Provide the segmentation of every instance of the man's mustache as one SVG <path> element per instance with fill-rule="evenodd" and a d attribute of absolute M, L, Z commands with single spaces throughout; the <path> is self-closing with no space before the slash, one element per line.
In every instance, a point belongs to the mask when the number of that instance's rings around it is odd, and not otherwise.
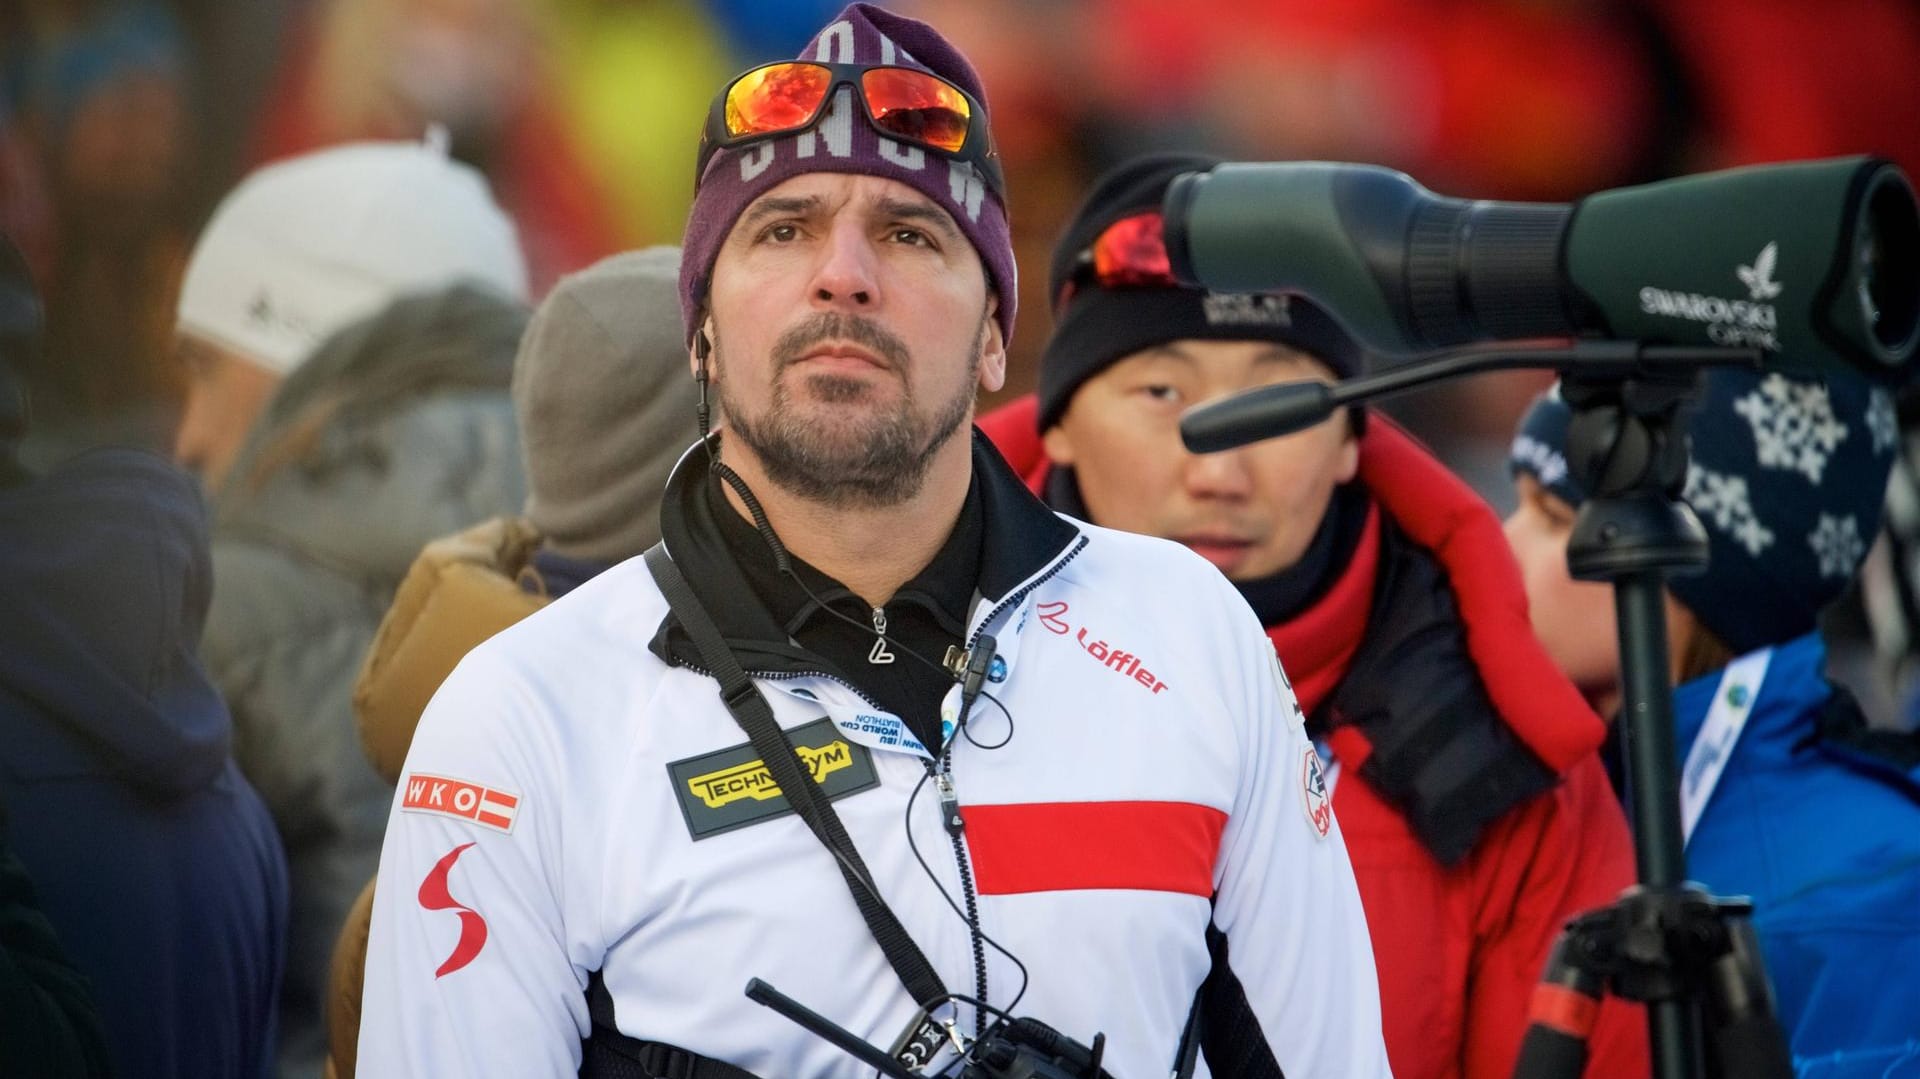
<path fill-rule="evenodd" d="M 828 312 L 814 315 L 783 333 L 773 346 L 772 355 L 777 370 L 799 361 L 820 344 L 832 341 L 847 342 L 871 351 L 894 370 L 904 370 L 909 357 L 908 348 L 899 338 L 876 323 L 860 316 Z"/>

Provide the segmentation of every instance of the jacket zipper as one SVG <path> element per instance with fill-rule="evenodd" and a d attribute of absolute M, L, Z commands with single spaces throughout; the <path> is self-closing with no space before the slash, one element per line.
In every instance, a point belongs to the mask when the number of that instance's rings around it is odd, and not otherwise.
<path fill-rule="evenodd" d="M 976 890 L 963 838 L 964 824 L 951 771 L 951 743 L 943 749 L 937 769 L 930 761 L 927 766 L 936 784 L 943 824 L 949 836 L 960 879 L 974 962 L 976 1012 L 975 1039 L 984 1036 L 987 1013 L 984 1007 L 988 1002 L 988 978 L 983 934 L 981 928 Z"/>
<path fill-rule="evenodd" d="M 964 820 L 960 813 L 957 792 L 952 776 L 952 740 L 951 735 L 942 747 L 937 768 L 933 762 L 928 762 L 927 767 L 935 782 L 939 797 L 943 825 L 948 833 L 960 879 L 975 968 L 975 996 L 980 1005 L 975 1008 L 975 1039 L 984 1037 L 987 1013 L 982 1006 L 988 1003 L 988 977 L 983 933 L 981 929 L 977 892 L 963 837 Z M 984 629 L 1005 611 L 1018 604 L 1027 594 L 1053 577 L 1087 545 L 1088 539 L 1082 534 L 1073 549 L 1058 560 L 1042 574 L 1006 596 L 979 621 L 966 646 L 969 651 L 977 645 Z"/>
<path fill-rule="evenodd" d="M 897 656 L 889 649 L 886 636 L 888 623 L 884 608 L 875 605 L 872 609 L 872 624 L 876 638 L 867 658 L 871 665 L 885 665 L 894 663 Z"/>

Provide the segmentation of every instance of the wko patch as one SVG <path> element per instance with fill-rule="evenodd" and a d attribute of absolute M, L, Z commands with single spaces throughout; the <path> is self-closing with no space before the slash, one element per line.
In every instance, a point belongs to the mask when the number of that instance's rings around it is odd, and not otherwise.
<path fill-rule="evenodd" d="M 750 742 L 667 764 L 674 790 L 692 838 L 698 840 L 792 812 L 787 800 Z M 785 731 L 812 777 L 831 800 L 878 786 L 877 773 L 869 749 L 846 739 L 830 719 L 824 718 Z"/>

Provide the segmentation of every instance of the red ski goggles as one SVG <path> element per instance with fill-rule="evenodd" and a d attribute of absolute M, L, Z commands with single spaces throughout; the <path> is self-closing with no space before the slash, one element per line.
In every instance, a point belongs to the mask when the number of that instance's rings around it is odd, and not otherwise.
<path fill-rule="evenodd" d="M 998 156 L 991 146 L 984 108 L 959 86 L 924 70 L 903 66 L 784 61 L 759 66 L 736 76 L 714 100 L 702 136 L 696 167 L 696 185 L 716 151 L 808 129 L 818 122 L 838 86 L 852 85 L 868 124 L 887 137 L 976 165 L 997 195 L 1004 195 Z"/>
<path fill-rule="evenodd" d="M 1075 266 L 1055 298 L 1054 311 L 1061 312 L 1079 289 L 1090 283 L 1106 289 L 1148 288 L 1157 289 L 1184 288 L 1172 272 L 1163 234 L 1163 217 L 1159 210 L 1150 210 L 1121 218 L 1110 225 L 1077 257 Z"/>

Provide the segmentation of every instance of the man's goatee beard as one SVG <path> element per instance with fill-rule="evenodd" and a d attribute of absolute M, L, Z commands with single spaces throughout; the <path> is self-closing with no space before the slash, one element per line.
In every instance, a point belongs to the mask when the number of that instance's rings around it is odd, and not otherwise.
<path fill-rule="evenodd" d="M 955 395 L 939 413 L 924 419 L 917 414 L 911 388 L 904 390 L 897 407 L 838 439 L 821 424 L 795 416 L 781 373 L 816 345 L 827 340 L 849 341 L 873 352 L 904 378 L 911 360 L 904 343 L 876 324 L 857 316 L 823 312 L 783 334 L 773 347 L 774 385 L 770 404 L 763 417 L 747 417 L 730 395 L 726 378 L 715 381 L 728 430 L 757 456 L 770 482 L 796 497 L 838 509 L 881 509 L 902 505 L 920 494 L 934 458 L 965 425 L 976 400 L 978 369 L 987 326 L 984 317 L 973 349 L 966 391 Z M 808 375 L 809 390 L 826 403 L 856 403 L 872 391 L 864 381 L 828 374 Z M 717 356 L 722 346 L 717 335 L 713 345 Z"/>

